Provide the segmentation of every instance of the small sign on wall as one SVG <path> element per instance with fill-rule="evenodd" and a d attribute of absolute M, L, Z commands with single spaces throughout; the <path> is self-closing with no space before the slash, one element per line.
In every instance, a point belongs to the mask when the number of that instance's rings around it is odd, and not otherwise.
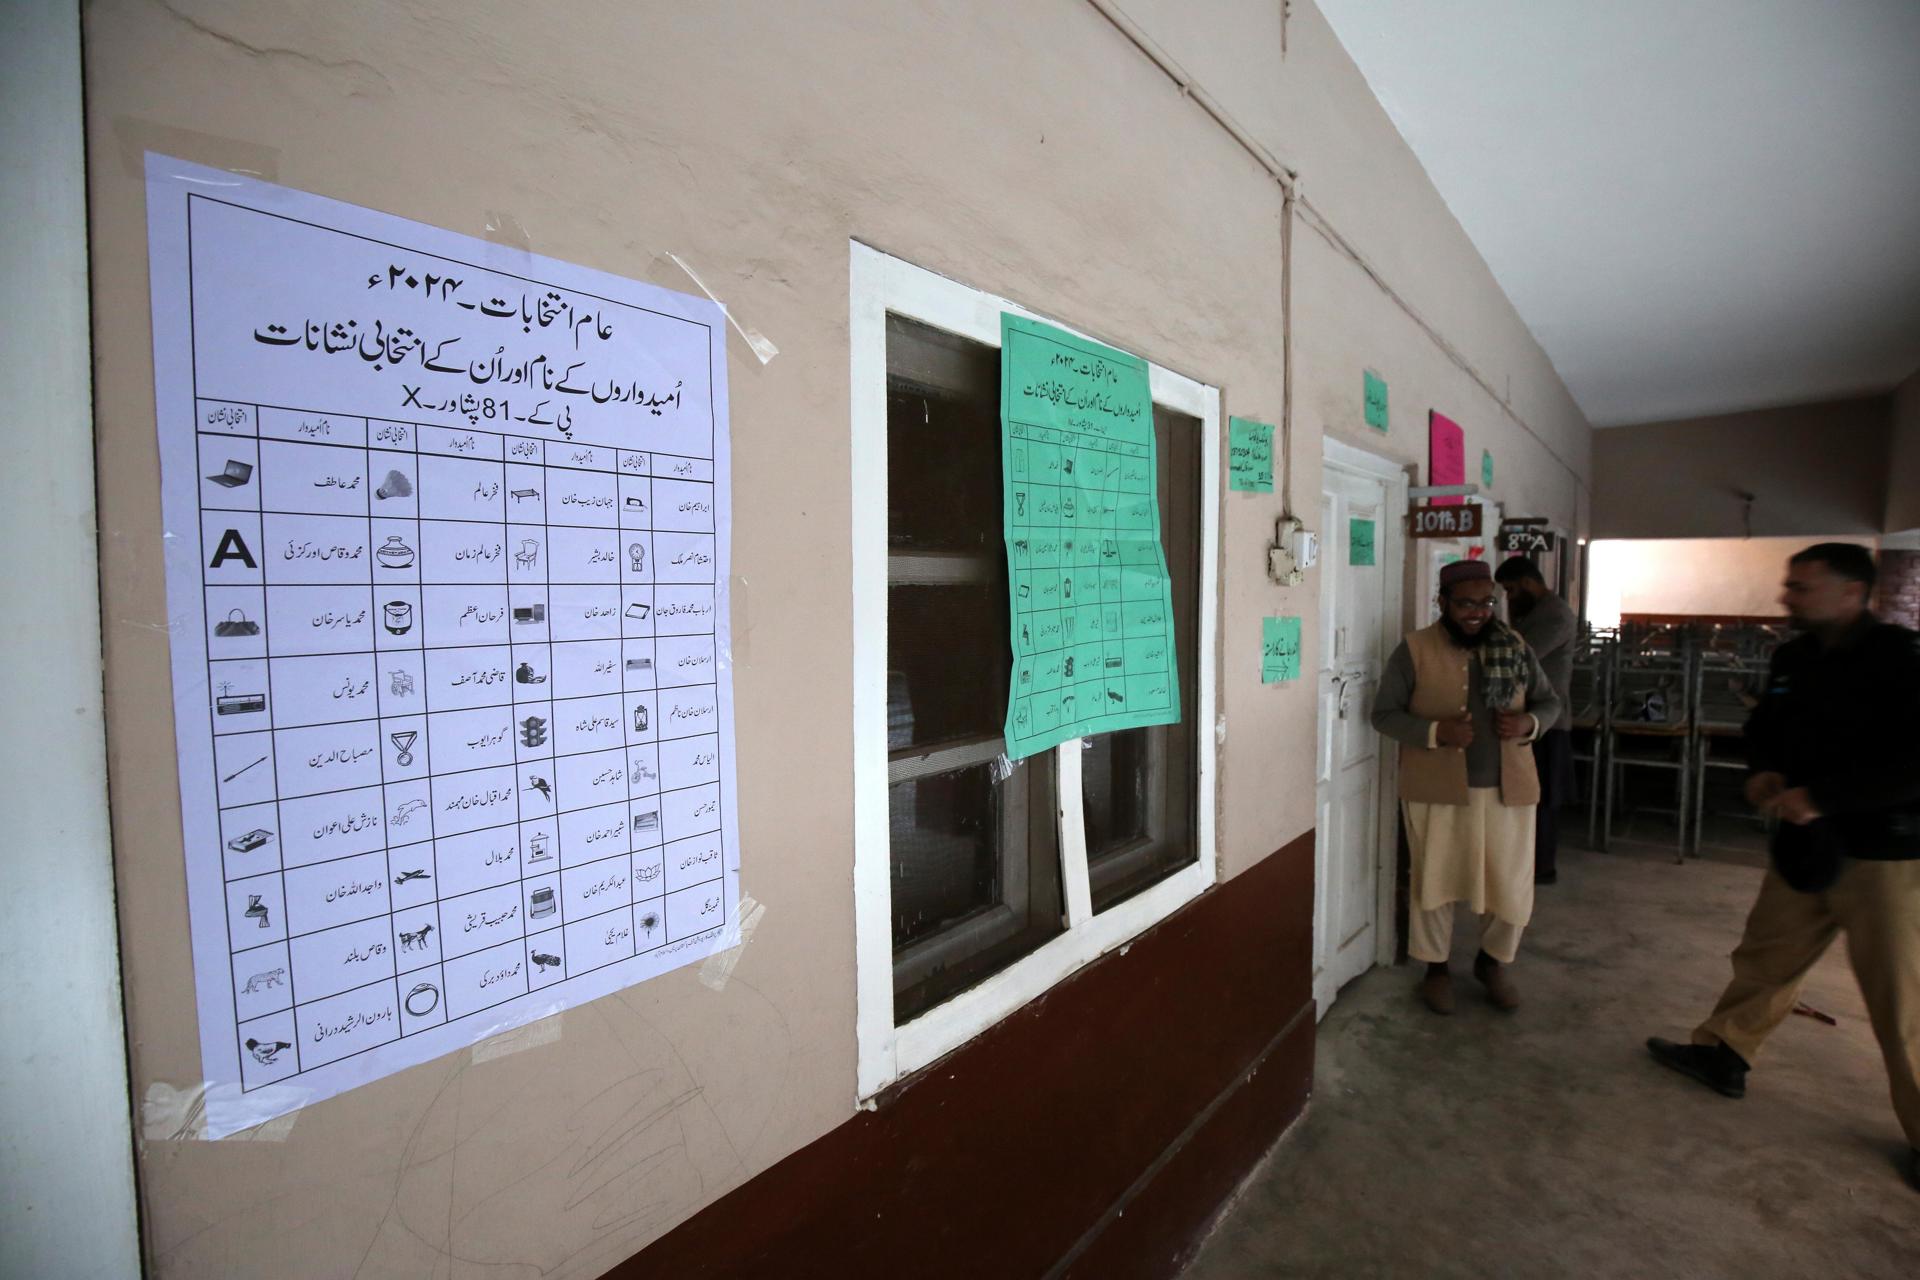
<path fill-rule="evenodd" d="M 1302 620 L 1296 616 L 1262 618 L 1262 684 L 1270 684 L 1294 680 L 1300 676 Z"/>
<path fill-rule="evenodd" d="M 1490 450 L 1483 450 L 1481 469 L 1483 487 L 1491 488 L 1494 482 L 1494 461 Z"/>
<path fill-rule="evenodd" d="M 1454 507 L 1433 506 L 1413 508 L 1410 514 L 1410 533 L 1415 539 L 1477 537 L 1482 532 L 1483 508 L 1476 503 Z"/>
<path fill-rule="evenodd" d="M 1376 523 L 1371 519 L 1350 518 L 1349 553 L 1349 563 L 1354 566 L 1372 566 L 1376 564 L 1375 547 Z"/>
<path fill-rule="evenodd" d="M 1466 484 L 1464 433 L 1460 425 L 1437 411 L 1430 411 L 1429 468 L 1429 484 L 1437 487 Z M 1432 499 L 1436 506 L 1459 506 L 1464 500 L 1457 496 L 1443 496 Z"/>
<path fill-rule="evenodd" d="M 1555 536 L 1546 525 L 1543 519 L 1528 517 L 1503 523 L 1498 536 L 1498 547 L 1503 553 L 1535 556 L 1551 553 L 1555 545 Z"/>
<path fill-rule="evenodd" d="M 1230 489 L 1237 491 L 1273 493 L 1273 425 L 1237 417 L 1229 417 L 1229 467 Z"/>
<path fill-rule="evenodd" d="M 1384 433 L 1389 430 L 1388 401 L 1388 388 L 1386 382 L 1371 370 L 1363 371 L 1363 389 L 1365 422 L 1371 427 Z"/>

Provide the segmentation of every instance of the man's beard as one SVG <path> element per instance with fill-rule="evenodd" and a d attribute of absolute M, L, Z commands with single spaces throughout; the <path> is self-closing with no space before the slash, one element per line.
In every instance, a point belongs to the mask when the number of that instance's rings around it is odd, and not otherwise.
<path fill-rule="evenodd" d="M 1449 615 L 1443 615 L 1441 622 L 1456 644 L 1463 648 L 1474 649 L 1483 644 L 1492 632 L 1492 620 L 1487 621 L 1478 632 L 1472 633 L 1467 632 Z"/>

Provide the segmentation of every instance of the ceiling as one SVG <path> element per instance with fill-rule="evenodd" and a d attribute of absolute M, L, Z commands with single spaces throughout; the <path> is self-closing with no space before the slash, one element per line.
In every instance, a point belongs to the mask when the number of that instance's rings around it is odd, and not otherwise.
<path fill-rule="evenodd" d="M 1920 366 L 1920 0 L 1317 0 L 1336 32 L 1594 426 L 1639 423 L 1886 391 Z"/>

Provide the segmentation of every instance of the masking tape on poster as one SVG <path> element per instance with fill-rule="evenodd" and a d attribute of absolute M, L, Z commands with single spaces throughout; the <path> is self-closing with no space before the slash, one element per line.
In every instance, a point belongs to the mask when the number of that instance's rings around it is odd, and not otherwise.
<path fill-rule="evenodd" d="M 238 139 L 208 134 L 129 116 L 114 117 L 112 126 L 123 171 L 143 184 L 147 182 L 146 157 L 148 152 L 271 182 L 279 182 L 281 153 L 278 149 Z"/>
<path fill-rule="evenodd" d="M 735 946 L 709 956 L 700 966 L 698 976 L 700 983 L 715 991 L 724 991 L 748 943 L 751 939 L 765 913 L 765 906 L 744 893 L 738 903 L 740 914 L 739 941 Z"/>
<path fill-rule="evenodd" d="M 687 263 L 670 250 L 664 255 L 675 263 L 693 282 L 698 289 L 721 309 L 734 329 L 748 346 L 763 366 L 780 353 L 779 348 L 757 330 L 742 326 L 722 300 L 717 297 Z"/>
<path fill-rule="evenodd" d="M 157 1080 L 148 1085 L 140 1110 L 141 1136 L 147 1142 L 207 1140 L 206 1125 L 209 1100 L 221 1101 L 236 1100 L 242 1095 L 239 1083 L 205 1083 L 180 1088 Z M 285 1112 L 259 1124 L 228 1134 L 222 1142 L 280 1142 L 286 1140 L 302 1109 L 313 1100 L 313 1090 L 279 1083 L 253 1090 L 247 1096 L 249 1101 L 270 1109 L 286 1108 Z"/>

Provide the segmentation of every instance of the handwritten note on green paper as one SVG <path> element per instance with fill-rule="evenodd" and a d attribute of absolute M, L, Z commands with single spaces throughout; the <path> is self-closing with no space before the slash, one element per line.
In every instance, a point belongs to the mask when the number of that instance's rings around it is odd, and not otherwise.
<path fill-rule="evenodd" d="M 1494 480 L 1494 461 L 1490 450 L 1483 450 L 1482 465 L 1482 482 L 1484 487 L 1492 487 Z"/>
<path fill-rule="evenodd" d="M 1262 682 L 1268 684 L 1298 679 L 1301 667 L 1301 618 L 1296 616 L 1262 618 Z"/>
<path fill-rule="evenodd" d="M 1232 490 L 1266 493 L 1273 493 L 1273 425 L 1236 417 L 1229 417 L 1229 484 Z"/>
<path fill-rule="evenodd" d="M 1180 720 L 1170 581 L 1161 541 L 1151 397 L 1146 362 L 1037 322 L 1002 314 L 1003 525 L 1009 560 L 1013 666 L 1005 731 L 1007 756 L 1019 759 L 1081 736 Z"/>
<path fill-rule="evenodd" d="M 1384 432 L 1389 429 L 1388 406 L 1388 389 L 1385 381 L 1369 370 L 1363 372 L 1363 387 L 1365 420 L 1369 426 Z"/>
<path fill-rule="evenodd" d="M 1349 518 L 1349 536 L 1350 564 L 1354 566 L 1375 566 L 1375 545 L 1376 523 L 1371 519 Z"/>

